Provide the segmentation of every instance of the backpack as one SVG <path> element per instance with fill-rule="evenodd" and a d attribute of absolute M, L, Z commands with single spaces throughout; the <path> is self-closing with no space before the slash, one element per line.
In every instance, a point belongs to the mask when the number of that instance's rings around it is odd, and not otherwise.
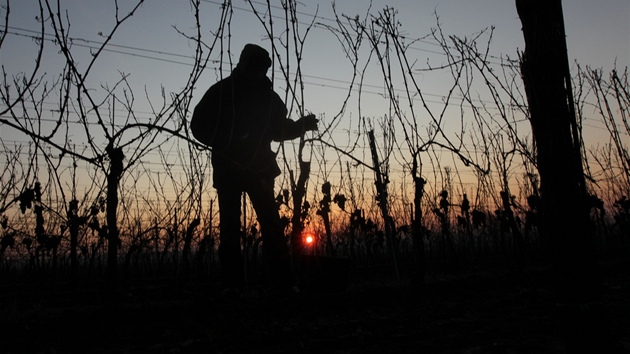
<path fill-rule="evenodd" d="M 233 133 L 235 123 L 233 115 L 234 115 L 232 83 L 229 77 L 220 81 L 208 89 L 201 100 L 194 109 L 190 124 L 190 129 L 194 138 L 203 144 L 215 149 L 219 149 L 226 148 L 230 143 Z"/>

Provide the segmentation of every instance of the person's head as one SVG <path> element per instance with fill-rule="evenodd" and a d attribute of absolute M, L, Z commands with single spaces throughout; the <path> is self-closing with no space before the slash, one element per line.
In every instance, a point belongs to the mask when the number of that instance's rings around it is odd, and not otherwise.
<path fill-rule="evenodd" d="M 268 51 L 261 47 L 254 44 L 247 44 L 243 49 L 239 58 L 238 67 L 240 68 L 249 75 L 256 76 L 264 76 L 271 65 L 271 60 Z"/>

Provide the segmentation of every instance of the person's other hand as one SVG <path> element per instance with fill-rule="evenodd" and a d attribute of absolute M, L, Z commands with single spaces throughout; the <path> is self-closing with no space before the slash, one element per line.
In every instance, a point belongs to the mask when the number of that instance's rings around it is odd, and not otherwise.
<path fill-rule="evenodd" d="M 317 123 L 318 125 L 318 120 L 314 114 L 310 114 L 300 118 L 300 120 L 303 125 L 305 131 L 309 131 L 316 130 L 318 129 Z"/>

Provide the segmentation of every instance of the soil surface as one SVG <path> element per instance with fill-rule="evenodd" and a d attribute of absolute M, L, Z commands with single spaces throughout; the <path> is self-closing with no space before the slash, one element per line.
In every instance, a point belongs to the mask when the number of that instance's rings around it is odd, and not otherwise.
<path fill-rule="evenodd" d="M 545 269 L 530 269 L 519 274 L 496 270 L 457 271 L 428 278 L 423 286 L 413 286 L 404 280 L 397 282 L 385 277 L 371 278 L 363 271 L 352 270 L 347 290 L 341 292 L 303 293 L 296 295 L 280 295 L 251 291 L 238 298 L 230 299 L 221 296 L 215 282 L 208 280 L 173 278 L 163 279 L 151 278 L 122 282 L 114 293 L 103 291 L 104 286 L 96 282 L 70 284 L 59 281 L 34 281 L 11 279 L 0 284 L 0 353 L 321 353 L 565 353 L 559 307 L 555 299 L 549 274 Z M 630 352 L 630 271 L 627 263 L 616 263 L 602 267 L 602 302 L 577 311 L 590 313 L 592 329 L 606 338 L 607 347 L 600 352 Z"/>

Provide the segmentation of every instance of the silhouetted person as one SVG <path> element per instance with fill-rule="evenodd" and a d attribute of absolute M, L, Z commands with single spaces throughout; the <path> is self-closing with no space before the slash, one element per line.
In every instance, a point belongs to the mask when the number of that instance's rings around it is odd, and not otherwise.
<path fill-rule="evenodd" d="M 273 90 L 271 81 L 265 76 L 272 62 L 266 50 L 254 44 L 247 44 L 241 53 L 238 64 L 230 76 L 211 86 L 195 108 L 191 122 L 191 130 L 196 139 L 212 148 L 213 181 L 218 195 L 220 219 L 220 234 L 219 257 L 221 265 L 224 293 L 237 293 L 245 287 L 240 243 L 241 227 L 240 219 L 242 191 L 247 193 L 257 214 L 263 240 L 263 253 L 268 265 L 272 289 L 278 291 L 294 289 L 295 283 L 291 270 L 290 254 L 274 195 L 274 178 L 281 173 L 270 142 L 288 140 L 300 137 L 307 131 L 316 130 L 318 121 L 314 115 L 305 116 L 296 121 L 287 118 L 287 109 L 283 101 Z"/>

